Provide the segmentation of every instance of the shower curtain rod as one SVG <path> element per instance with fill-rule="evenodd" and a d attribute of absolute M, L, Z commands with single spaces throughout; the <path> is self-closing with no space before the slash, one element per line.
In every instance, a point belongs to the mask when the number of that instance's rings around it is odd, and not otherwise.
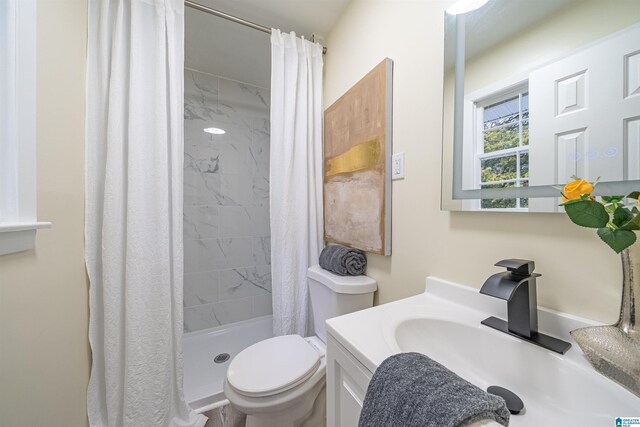
<path fill-rule="evenodd" d="M 266 27 L 244 19 L 219 11 L 195 2 L 189 0 L 185 0 L 185 5 L 199 11 L 207 13 L 254 29 L 271 35 L 272 31 L 271 28 Z M 323 47 L 323 54 L 325 54 L 328 48 Z"/>

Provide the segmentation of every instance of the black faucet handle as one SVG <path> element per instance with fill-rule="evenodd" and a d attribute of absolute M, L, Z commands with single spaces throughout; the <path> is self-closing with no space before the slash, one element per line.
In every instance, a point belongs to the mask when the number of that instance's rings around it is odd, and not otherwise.
<path fill-rule="evenodd" d="M 535 262 L 530 260 L 516 259 L 507 259 L 499 261 L 494 266 L 504 267 L 513 274 L 519 276 L 528 276 L 532 275 L 535 268 Z"/>

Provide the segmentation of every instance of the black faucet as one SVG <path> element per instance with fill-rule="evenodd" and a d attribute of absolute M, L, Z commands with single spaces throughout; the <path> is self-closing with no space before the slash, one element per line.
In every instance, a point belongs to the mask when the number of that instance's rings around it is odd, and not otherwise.
<path fill-rule="evenodd" d="M 507 271 L 494 274 L 487 279 L 480 290 L 480 293 L 502 299 L 507 301 L 507 321 L 491 316 L 480 323 L 556 352 L 563 354 L 571 347 L 570 343 L 558 339 L 538 332 L 536 278 L 542 275 L 534 273 L 535 265 L 534 261 L 515 259 L 508 259 L 497 262 L 496 266 L 505 267 Z"/>

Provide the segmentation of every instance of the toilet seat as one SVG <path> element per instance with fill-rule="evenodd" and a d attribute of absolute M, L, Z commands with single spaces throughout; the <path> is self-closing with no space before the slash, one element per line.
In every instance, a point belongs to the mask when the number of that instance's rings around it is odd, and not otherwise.
<path fill-rule="evenodd" d="M 223 386 L 225 395 L 232 405 L 241 412 L 249 415 L 247 423 L 249 424 L 249 418 L 254 416 L 265 417 L 271 417 L 283 413 L 294 416 L 294 412 L 304 412 L 312 407 L 318 395 L 324 393 L 326 381 L 326 345 L 316 336 L 303 338 L 317 350 L 321 356 L 319 368 L 305 381 L 290 389 L 262 397 L 253 397 L 242 394 L 230 385 L 228 378 L 225 379 Z M 290 426 L 286 423 L 280 423 L 277 427 Z"/>
<path fill-rule="evenodd" d="M 232 361 L 228 368 L 227 377 L 228 384 L 238 393 L 248 397 L 260 397 L 271 396 L 291 389 L 305 382 L 315 374 L 321 363 L 321 356 L 316 348 L 306 340 L 298 335 L 286 335 L 268 339 L 253 345 L 240 352 Z"/>

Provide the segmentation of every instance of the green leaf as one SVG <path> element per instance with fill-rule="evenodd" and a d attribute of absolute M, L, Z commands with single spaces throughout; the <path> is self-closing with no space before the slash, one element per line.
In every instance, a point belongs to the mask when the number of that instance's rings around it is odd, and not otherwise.
<path fill-rule="evenodd" d="M 640 198 L 640 193 L 639 191 L 635 191 L 626 196 L 627 198 L 638 199 L 639 196 Z"/>
<path fill-rule="evenodd" d="M 619 202 L 625 197 L 623 196 L 601 196 L 602 200 L 608 203 L 614 203 Z"/>
<path fill-rule="evenodd" d="M 580 203 L 584 201 L 581 199 L 571 199 L 573 200 L 568 200 L 565 202 L 560 204 L 559 206 L 566 206 L 571 204 Z"/>
<path fill-rule="evenodd" d="M 626 221 L 620 225 L 619 226 L 620 229 L 625 230 L 640 230 L 640 217 L 637 213 L 633 213 L 631 218 Z"/>
<path fill-rule="evenodd" d="M 619 230 L 621 229 L 612 230 L 608 228 L 599 228 L 597 232 L 598 236 L 617 253 L 619 253 L 633 244 L 636 240 L 636 236 L 634 232 L 626 230 Z"/>
<path fill-rule="evenodd" d="M 629 210 L 622 206 L 618 206 L 613 213 L 613 222 L 616 226 L 620 227 L 625 223 L 629 221 L 635 217 L 629 211 Z"/>
<path fill-rule="evenodd" d="M 609 220 L 609 215 L 606 211 L 603 205 L 597 202 L 588 200 L 580 200 L 573 203 L 568 203 L 564 205 L 566 212 L 571 220 L 576 224 L 584 227 L 595 228 L 601 228 L 606 226 Z"/>

